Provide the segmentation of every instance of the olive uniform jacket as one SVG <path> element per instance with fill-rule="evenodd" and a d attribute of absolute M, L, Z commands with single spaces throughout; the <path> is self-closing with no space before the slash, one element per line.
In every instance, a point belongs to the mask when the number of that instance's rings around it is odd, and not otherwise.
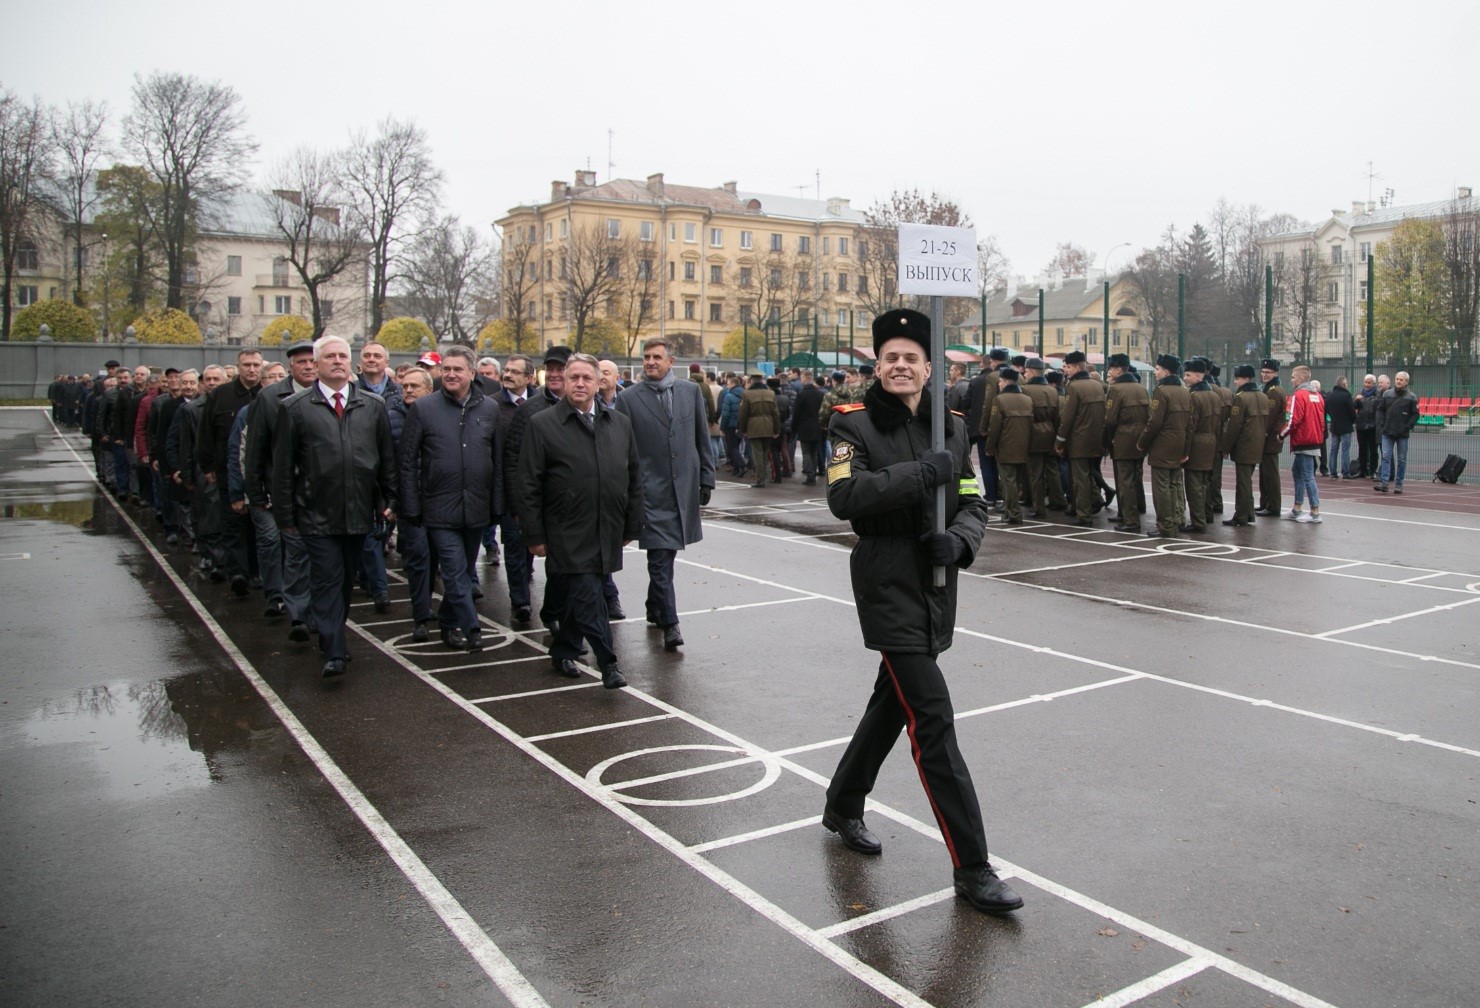
<path fill-rule="evenodd" d="M 1253 381 L 1238 387 L 1235 391 L 1229 418 L 1223 433 L 1222 449 L 1236 464 L 1254 465 L 1260 461 L 1264 451 L 1269 411 L 1269 400 Z"/>
<path fill-rule="evenodd" d="M 1233 391 L 1227 387 L 1210 381 L 1209 383 L 1220 399 L 1221 409 L 1217 424 L 1217 441 L 1221 447 L 1223 436 L 1223 432 L 1227 424 L 1230 415 L 1233 398 Z"/>
<path fill-rule="evenodd" d="M 849 521 L 858 539 L 850 558 L 851 580 L 866 648 L 881 651 L 935 655 L 950 648 L 955 623 L 958 569 L 970 566 L 976 555 L 986 526 L 987 508 L 977 489 L 964 422 L 953 414 L 945 417 L 945 450 L 952 456 L 954 473 L 945 487 L 945 524 L 949 534 L 959 542 L 962 554 L 955 567 L 946 568 L 946 587 L 933 587 L 933 569 L 918 537 L 934 527 L 936 490 L 923 479 L 919 460 L 931 450 L 930 396 L 923 396 L 918 413 L 913 415 L 902 401 L 876 383 L 865 394 L 862 402 L 838 407 L 829 426 L 833 447 L 828 466 L 828 506 L 835 517 Z"/>
<path fill-rule="evenodd" d="M 1065 394 L 1061 405 L 1057 441 L 1062 443 L 1066 458 L 1099 458 L 1103 451 L 1103 436 L 1106 393 L 1105 385 L 1094 375 L 1085 370 L 1071 377 L 1065 384 Z"/>
<path fill-rule="evenodd" d="M 1031 399 L 1033 404 L 1032 431 L 1029 451 L 1035 454 L 1051 454 L 1054 449 L 1054 439 L 1059 419 L 1060 394 L 1041 376 L 1027 380 L 1020 390 Z"/>
<path fill-rule="evenodd" d="M 1264 454 L 1281 454 L 1283 441 L 1280 434 L 1287 414 L 1287 396 L 1275 380 L 1266 385 L 1264 390 L 1269 406 Z"/>
<path fill-rule="evenodd" d="M 1177 376 L 1172 375 L 1159 381 L 1151 394 L 1147 423 L 1137 443 L 1138 450 L 1146 455 L 1151 466 L 1155 468 L 1180 468 L 1184 459 L 1190 455 L 1193 431 L 1191 411 L 1191 395 Z"/>
<path fill-rule="evenodd" d="M 1215 468 L 1220 454 L 1219 429 L 1222 413 L 1222 401 L 1216 390 L 1205 380 L 1191 386 L 1190 393 L 1192 412 L 1192 442 L 1185 468 L 1194 471 L 1209 471 Z"/>
<path fill-rule="evenodd" d="M 1030 453 L 1034 418 L 1034 403 L 1032 398 L 1020 391 L 1016 384 L 1008 384 L 993 400 L 984 447 L 986 454 L 996 457 L 999 463 L 1026 464 Z"/>
<path fill-rule="evenodd" d="M 739 410 L 738 425 L 739 432 L 747 438 L 773 438 L 780 435 L 782 428 L 775 393 L 765 386 L 753 384 L 744 392 Z"/>
<path fill-rule="evenodd" d="M 1142 383 L 1134 374 L 1124 373 L 1108 385 L 1105 412 L 1105 445 L 1114 460 L 1131 460 L 1140 458 L 1145 454 L 1137 447 L 1137 442 L 1145 427 L 1149 411 L 1150 396 Z"/>

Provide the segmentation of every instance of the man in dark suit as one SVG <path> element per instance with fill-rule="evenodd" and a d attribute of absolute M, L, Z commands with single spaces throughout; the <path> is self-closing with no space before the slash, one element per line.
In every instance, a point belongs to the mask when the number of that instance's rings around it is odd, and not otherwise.
<path fill-rule="evenodd" d="M 355 575 L 366 535 L 373 531 L 378 519 L 394 520 L 396 458 L 385 401 L 352 382 L 350 345 L 341 337 L 323 336 L 313 345 L 318 379 L 311 387 L 284 400 L 275 431 L 271 478 L 272 512 L 283 534 L 300 535 L 309 558 L 311 610 L 325 658 L 324 678 L 343 675 L 348 656 L 344 628 Z"/>
<path fill-rule="evenodd" d="M 565 365 L 564 399 L 530 418 L 524 433 L 514 490 L 524 541 L 531 555 L 547 557 L 547 570 L 560 575 L 565 599 L 550 649 L 553 669 L 571 679 L 581 675 L 575 663 L 583 637 L 590 645 L 606 689 L 627 686 L 613 648 L 603 589 L 603 577 L 621 569 L 623 548 L 639 534 L 643 512 L 642 479 L 631 423 L 621 411 L 601 409 L 595 404 L 599 369 L 594 356 L 572 353 Z"/>
<path fill-rule="evenodd" d="M 648 339 L 643 346 L 643 380 L 618 394 L 614 407 L 631 421 L 643 478 L 643 523 L 639 544 L 647 553 L 649 584 L 646 605 L 647 622 L 662 629 L 665 649 L 671 651 L 682 645 L 673 579 L 676 553 L 702 538 L 700 507 L 708 503 L 716 481 L 708 427 L 708 412 L 703 389 L 673 372 L 673 344 L 666 336 Z"/>

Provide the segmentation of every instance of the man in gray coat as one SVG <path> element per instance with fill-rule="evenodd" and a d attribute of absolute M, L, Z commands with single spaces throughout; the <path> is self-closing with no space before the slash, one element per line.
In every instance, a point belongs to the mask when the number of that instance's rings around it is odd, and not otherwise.
<path fill-rule="evenodd" d="M 675 650 L 682 645 L 673 579 L 677 551 L 702 538 L 700 507 L 708 504 L 716 481 L 703 389 L 673 373 L 673 343 L 662 335 L 647 340 L 643 347 L 643 380 L 618 394 L 614 408 L 630 420 L 635 437 L 643 485 L 644 520 L 638 544 L 647 552 L 649 587 L 646 604 L 647 622 L 662 629 L 664 650 Z"/>

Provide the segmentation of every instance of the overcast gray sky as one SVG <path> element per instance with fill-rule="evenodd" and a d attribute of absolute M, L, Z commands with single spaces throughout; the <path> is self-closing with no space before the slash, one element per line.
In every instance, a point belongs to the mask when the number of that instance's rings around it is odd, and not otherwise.
<path fill-rule="evenodd" d="M 258 175 L 298 144 L 331 147 L 388 115 L 413 119 L 425 129 L 447 178 L 446 208 L 483 227 L 516 204 L 548 198 L 549 182 L 589 166 L 608 179 L 608 130 L 615 177 L 641 178 L 660 170 L 671 183 L 712 186 L 733 178 L 745 191 L 818 195 L 845 197 L 862 209 L 899 188 L 934 190 L 960 203 L 983 235 L 996 234 L 1016 273 L 1036 275 L 1060 241 L 1073 241 L 1102 257 L 1124 241 L 1112 269 L 1174 222 L 1181 231 L 1205 217 L 1219 198 L 1314 220 L 1369 194 L 1391 188 L 1400 204 L 1450 198 L 1456 186 L 1480 184 L 1480 131 L 1475 128 L 1474 62 L 1480 6 L 1468 0 L 1194 3 L 879 3 L 872 0 L 669 5 L 573 0 L 543 4 L 313 0 L 257 8 L 182 0 L 53 0 L 9 9 L 1 84 L 49 102 L 104 98 L 121 119 L 135 72 L 178 71 L 229 84 L 240 94 L 260 149 Z"/>

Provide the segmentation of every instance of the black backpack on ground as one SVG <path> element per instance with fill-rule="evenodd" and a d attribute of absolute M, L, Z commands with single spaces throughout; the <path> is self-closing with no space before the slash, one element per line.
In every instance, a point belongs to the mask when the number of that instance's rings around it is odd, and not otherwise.
<path fill-rule="evenodd" d="M 1434 481 L 1439 481 L 1449 484 L 1457 483 L 1465 468 L 1467 459 L 1454 454 L 1448 454 L 1434 476 Z"/>
<path fill-rule="evenodd" d="M 1355 479 L 1360 477 L 1361 471 L 1361 464 L 1359 460 L 1350 460 L 1347 467 L 1346 476 L 1349 479 Z"/>

